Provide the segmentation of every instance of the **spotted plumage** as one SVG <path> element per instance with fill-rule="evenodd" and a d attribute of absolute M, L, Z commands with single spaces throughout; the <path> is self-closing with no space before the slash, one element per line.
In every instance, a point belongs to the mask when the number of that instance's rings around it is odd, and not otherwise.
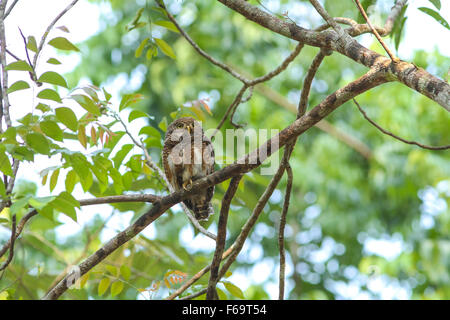
<path fill-rule="evenodd" d="M 179 190 L 184 189 L 189 190 L 193 182 L 208 175 L 214 171 L 214 162 L 215 162 L 213 146 L 209 138 L 205 136 L 201 124 L 197 121 L 190 117 L 184 117 L 176 120 L 169 125 L 166 132 L 162 156 L 164 171 L 170 183 L 175 190 Z M 198 220 L 207 219 L 213 212 L 211 201 L 214 191 L 214 185 L 196 193 L 182 202 L 192 211 Z"/>

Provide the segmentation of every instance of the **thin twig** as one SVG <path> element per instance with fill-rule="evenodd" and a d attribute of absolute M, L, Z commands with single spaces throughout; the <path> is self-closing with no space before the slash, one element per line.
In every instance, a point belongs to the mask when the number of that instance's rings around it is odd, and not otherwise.
<path fill-rule="evenodd" d="M 298 56 L 302 49 L 304 45 L 302 43 L 298 43 L 294 50 L 286 57 L 280 65 L 273 70 L 262 76 L 256 78 L 252 80 L 247 80 L 243 85 L 233 101 L 228 108 L 212 135 L 211 138 L 213 138 L 224 124 L 227 118 L 231 115 L 230 120 L 234 127 L 242 127 L 239 125 L 235 124 L 232 120 L 237 108 L 240 104 L 249 100 L 252 96 L 250 93 L 249 97 L 244 99 L 242 98 L 245 92 L 249 87 L 252 88 L 257 85 L 261 83 L 269 80 L 276 76 L 286 69 L 291 62 Z"/>
<path fill-rule="evenodd" d="M 388 131 L 383 128 L 370 118 L 368 116 L 365 111 L 364 111 L 356 100 L 357 99 L 353 99 L 354 102 L 359 110 L 367 121 L 368 121 L 380 131 L 385 134 L 390 136 L 398 140 L 407 144 L 415 145 L 425 149 L 434 150 L 443 150 L 450 149 L 450 145 L 438 146 L 433 146 L 425 145 L 415 141 L 412 141 L 404 139 Z"/>
<path fill-rule="evenodd" d="M 240 181 L 243 175 L 239 175 L 232 178 L 227 190 L 222 200 L 222 204 L 218 224 L 218 230 L 217 234 L 216 247 L 211 265 L 210 272 L 210 277 L 206 297 L 207 300 L 212 300 L 217 295 L 215 288 L 217 283 L 219 267 L 222 260 L 222 256 L 224 251 L 226 236 L 226 231 L 228 216 L 229 211 L 231 202 L 237 190 Z"/>
<path fill-rule="evenodd" d="M 203 289 L 197 292 L 190 295 L 185 296 L 179 299 L 182 300 L 188 300 L 193 299 L 202 295 L 206 293 L 207 292 L 207 288 Z"/>
<path fill-rule="evenodd" d="M 396 62 L 400 60 L 391 52 L 391 51 L 387 46 L 377 31 L 372 24 L 364 9 L 361 4 L 359 0 L 354 0 L 359 10 L 363 16 L 370 28 L 371 28 L 372 32 L 383 47 L 393 62 Z"/>
<path fill-rule="evenodd" d="M 37 51 L 34 56 L 33 63 L 31 66 L 33 69 L 37 69 L 36 68 L 38 57 L 40 53 L 41 52 L 47 37 L 51 30 L 60 18 L 75 5 L 78 1 L 79 0 L 74 0 L 64 9 L 60 12 L 57 16 L 49 25 L 43 35 L 40 41 L 38 46 Z"/>
<path fill-rule="evenodd" d="M 205 58 L 213 64 L 219 67 L 224 70 L 237 79 L 244 83 L 248 83 L 248 80 L 229 66 L 214 58 L 201 49 L 195 41 L 188 35 L 186 31 L 184 31 L 173 16 L 169 12 L 162 1 L 157 1 L 157 4 L 163 9 L 164 9 L 170 21 L 173 23 L 180 33 L 189 43 L 201 56 Z"/>
<path fill-rule="evenodd" d="M 6 52 L 7 53 L 16 60 L 18 60 L 16 61 L 22 60 L 16 56 L 16 55 L 6 48 L 5 50 Z"/>
<path fill-rule="evenodd" d="M 193 276 L 187 281 L 178 289 L 173 293 L 165 299 L 168 300 L 172 300 L 179 296 L 181 294 L 204 275 L 205 274 L 210 271 L 211 265 L 211 264 L 203 268 Z M 222 255 L 222 260 L 226 259 L 232 252 L 234 248 L 235 244 L 232 244 Z"/>
<path fill-rule="evenodd" d="M 286 166 L 287 180 L 287 184 L 286 188 L 284 201 L 282 215 L 281 213 L 280 220 L 278 241 L 280 256 L 280 261 L 279 284 L 279 300 L 284 300 L 285 282 L 285 256 L 284 237 L 284 233 L 286 222 L 286 218 L 289 207 L 292 188 L 293 180 L 293 175 L 291 166 L 287 162 Z"/>
<path fill-rule="evenodd" d="M 325 50 L 321 49 L 317 55 L 314 58 L 309 68 L 306 76 L 303 82 L 303 86 L 301 91 L 301 95 L 298 106 L 297 117 L 301 116 L 305 113 L 307 109 L 308 99 L 312 83 L 318 69 L 325 56 Z"/>
<path fill-rule="evenodd" d="M 17 4 L 18 0 L 14 0 L 14 1 L 9 7 L 6 11 L 3 17 L 3 19 L 7 19 L 6 18 L 10 13 L 16 4 Z"/>
<path fill-rule="evenodd" d="M 0 271 L 2 271 L 9 265 L 13 258 L 14 254 L 14 247 L 16 236 L 16 217 L 15 213 L 12 217 L 12 226 L 11 233 L 9 250 L 9 254 L 7 259 L 0 267 Z"/>
<path fill-rule="evenodd" d="M 231 113 L 235 108 L 235 107 L 241 103 L 242 99 L 243 96 L 248 87 L 245 83 L 243 85 L 226 111 L 215 130 L 213 133 L 210 138 L 213 139 L 215 136 L 219 131 Z"/>

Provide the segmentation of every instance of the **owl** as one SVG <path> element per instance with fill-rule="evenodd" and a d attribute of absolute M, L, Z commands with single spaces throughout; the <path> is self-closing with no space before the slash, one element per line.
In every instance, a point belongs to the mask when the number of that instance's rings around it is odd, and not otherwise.
<path fill-rule="evenodd" d="M 214 168 L 215 158 L 213 146 L 210 139 L 205 136 L 201 124 L 191 117 L 183 117 L 172 122 L 167 128 L 162 155 L 163 166 L 166 175 L 173 188 L 177 191 L 182 189 L 189 190 L 195 180 L 202 178 L 214 172 Z M 196 193 L 183 201 L 186 206 L 193 212 L 197 220 L 207 219 L 210 214 L 214 213 L 211 202 L 214 192 L 214 185 Z"/>

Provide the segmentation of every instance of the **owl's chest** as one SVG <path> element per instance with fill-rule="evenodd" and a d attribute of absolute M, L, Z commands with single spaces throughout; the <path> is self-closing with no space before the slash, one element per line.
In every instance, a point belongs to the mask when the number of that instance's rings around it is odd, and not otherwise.
<path fill-rule="evenodd" d="M 176 176 L 181 177 L 183 181 L 188 181 L 189 179 L 201 177 L 205 175 L 204 170 L 203 158 L 202 145 L 197 146 L 194 144 L 183 144 L 181 143 L 173 148 L 170 153 L 168 157 L 168 164 L 171 170 Z"/>

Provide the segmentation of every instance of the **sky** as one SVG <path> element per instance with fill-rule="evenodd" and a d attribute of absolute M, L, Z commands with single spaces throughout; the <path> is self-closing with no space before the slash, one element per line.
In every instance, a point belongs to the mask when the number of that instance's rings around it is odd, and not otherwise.
<path fill-rule="evenodd" d="M 64 8 L 72 1 L 65 0 L 20 0 L 6 21 L 7 48 L 24 59 L 24 46 L 18 27 L 26 36 L 33 35 L 39 41 L 48 23 Z M 408 18 L 405 28 L 406 32 L 399 51 L 399 57 L 406 60 L 411 59 L 413 50 L 420 49 L 430 50 L 436 46 L 443 55 L 450 56 L 450 31 L 445 29 L 434 20 L 417 9 L 422 6 L 432 7 L 429 1 L 423 0 L 411 1 L 407 14 Z M 48 39 L 57 36 L 66 36 L 74 43 L 81 42 L 96 33 L 100 27 L 100 11 L 109 11 L 107 2 L 92 3 L 85 0 L 80 0 L 69 12 L 60 19 L 56 26 L 66 26 L 70 31 L 69 35 L 59 30 L 52 31 Z M 257 262 L 250 274 L 255 276 L 249 277 L 242 273 L 235 273 L 232 279 L 244 289 L 252 283 L 261 283 L 279 269 L 271 260 L 264 259 L 262 249 L 256 242 L 247 241 L 240 258 Z M 62 215 L 60 219 L 64 224 L 58 228 L 58 233 L 62 238 L 80 231 L 93 215 L 100 212 L 105 218 L 111 214 L 111 208 L 107 204 L 94 207 L 85 207 L 78 213 L 78 223 Z M 364 250 L 368 253 L 378 254 L 390 259 L 394 258 L 404 250 L 401 239 L 394 236 L 383 239 L 365 239 Z M 62 73 L 69 72 L 82 60 L 83 54 L 58 55 L 53 48 L 47 47 L 42 54 L 37 72 L 39 74 L 46 70 L 45 61 L 50 57 L 56 57 L 63 63 L 52 70 Z M 19 108 L 15 106 L 36 106 L 34 88 L 10 94 L 12 117 L 18 118 L 31 111 L 24 107 Z M 409 293 L 388 279 L 376 277 L 370 284 L 371 289 L 382 292 L 383 298 L 407 298 Z M 180 240 L 191 245 L 191 250 L 199 250 L 207 252 L 214 250 L 214 243 L 202 235 L 195 236 L 192 227 L 188 224 L 180 235 Z M 23 164 L 21 168 L 19 178 L 40 182 L 39 172 L 47 167 L 58 164 L 58 161 L 50 161 L 45 157 L 40 157 L 35 165 Z M 104 242 L 129 225 L 133 212 L 129 212 L 111 218 L 101 236 Z M 368 298 L 365 294 L 359 290 L 358 281 L 332 284 L 343 298 Z M 117 102 L 119 89 L 126 85 L 133 86 L 133 81 L 140 81 L 121 77 L 104 85 Z M 450 1 L 443 0 L 441 14 L 450 22 Z M 266 289 L 270 292 L 271 298 L 276 298 L 278 293 L 277 283 L 268 282 Z M 9 84 L 23 78 L 23 72 L 9 72 Z M 137 137 L 137 130 L 145 124 L 144 120 L 138 119 L 129 127 Z M 326 246 L 317 253 L 316 260 L 325 259 L 332 248 Z M 423 224 L 433 226 L 433 209 L 423 217 Z M 154 226 L 150 225 L 143 233 L 152 240 L 157 234 Z M 78 185 L 73 196 L 79 199 L 88 197 Z M 433 206 L 439 200 L 431 201 L 427 198 L 434 199 L 432 189 L 422 195 Z M 278 0 L 262 1 L 272 10 L 277 10 Z M 363 45 L 370 45 L 373 39 L 370 34 L 360 38 Z M 63 192 L 63 175 L 53 193 Z M 48 187 L 39 188 L 39 196 L 49 196 Z M 292 275 L 293 269 L 288 257 L 287 276 Z M 381 5 L 390 7 L 394 1 L 379 1 Z M 301 13 L 302 7 L 292 9 L 291 14 Z M 209 229 L 214 233 L 217 227 L 214 222 Z M 121 114 L 123 119 L 128 118 L 126 112 Z M 75 143 L 69 148 L 80 149 Z M 288 280 L 287 291 L 293 286 Z M 61 96 L 68 93 L 61 90 Z M 83 113 L 80 109 L 77 117 Z M 125 139 L 122 143 L 131 143 Z M 304 236 L 313 236 L 311 233 Z M 9 62 L 13 61 L 8 57 Z"/>

